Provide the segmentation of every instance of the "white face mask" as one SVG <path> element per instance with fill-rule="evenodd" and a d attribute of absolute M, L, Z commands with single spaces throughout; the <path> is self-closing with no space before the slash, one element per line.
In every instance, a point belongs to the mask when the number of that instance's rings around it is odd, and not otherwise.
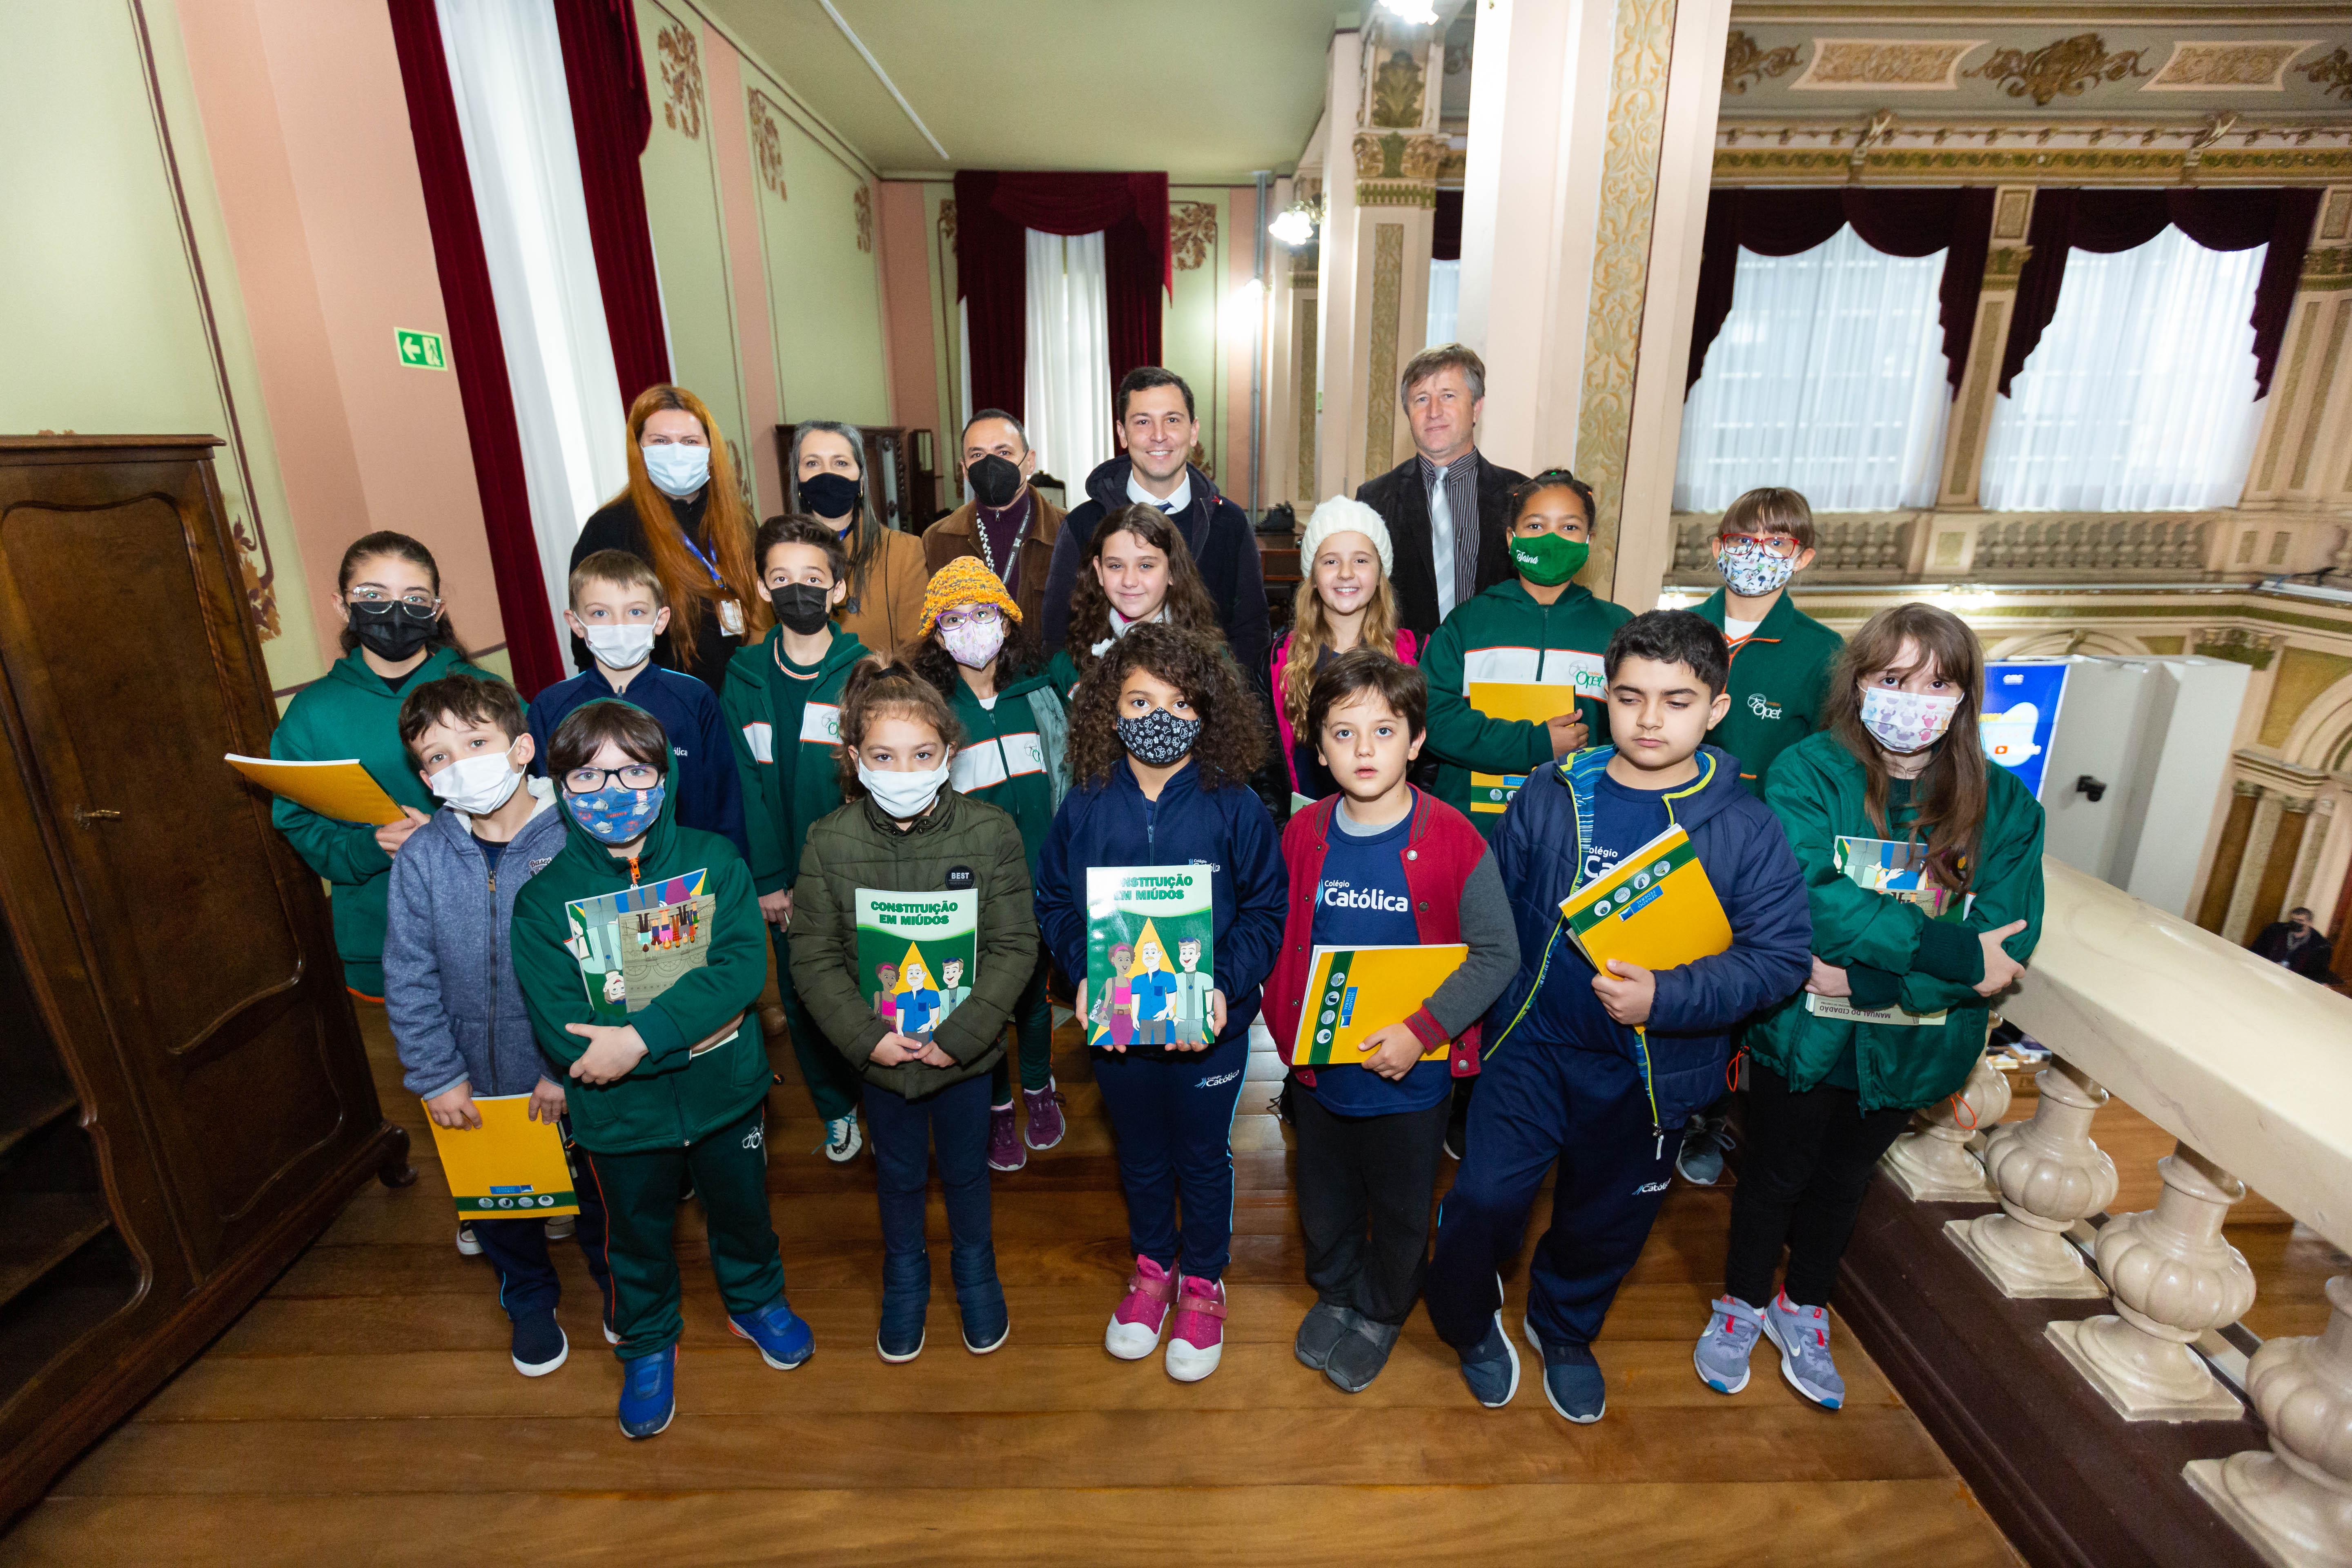
<path fill-rule="evenodd" d="M 950 779 L 950 766 L 947 762 L 929 771 L 875 771 L 860 762 L 857 766 L 857 776 L 877 805 L 888 816 L 902 820 L 919 816 L 929 808 Z"/>
<path fill-rule="evenodd" d="M 1863 725 L 1886 751 L 1898 754 L 1916 752 L 1934 743 L 1945 734 L 1961 701 L 1958 694 L 1912 693 L 1882 687 L 1864 688 L 1860 713 Z"/>
<path fill-rule="evenodd" d="M 436 796 L 459 813 L 468 816 L 487 816 L 503 806 L 522 783 L 522 774 L 508 763 L 514 746 L 510 745 L 505 753 L 475 755 L 458 761 L 429 776 L 429 786 Z"/>
<path fill-rule="evenodd" d="M 583 637 L 598 661 L 608 668 L 622 670 L 632 668 L 650 656 L 656 634 L 649 624 L 583 626 Z"/>
<path fill-rule="evenodd" d="M 711 452 L 707 447 L 671 443 L 643 446 L 642 452 L 647 473 L 656 488 L 674 499 L 688 499 L 700 490 L 708 481 Z"/>

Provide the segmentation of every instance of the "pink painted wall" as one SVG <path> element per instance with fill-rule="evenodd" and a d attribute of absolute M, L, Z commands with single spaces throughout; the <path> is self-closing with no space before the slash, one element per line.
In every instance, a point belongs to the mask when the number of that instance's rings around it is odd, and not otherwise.
<path fill-rule="evenodd" d="M 772 432 L 782 415 L 758 204 L 760 189 L 753 172 L 740 56 L 725 37 L 706 26 L 702 30 L 702 49 L 731 287 L 748 446 L 763 517 L 783 510 L 785 493 Z"/>
<path fill-rule="evenodd" d="M 488 650 L 504 642 L 461 400 L 454 374 L 401 365 L 394 348 L 396 329 L 448 332 L 388 15 L 381 5 L 318 5 L 307 0 L 177 0 L 183 32 L 322 651 L 331 659 L 341 623 L 331 599 L 339 558 L 351 539 L 374 529 L 396 529 L 422 540 L 436 555 L 452 620 L 469 645 Z"/>
<path fill-rule="evenodd" d="M 942 428 L 933 339 L 934 302 L 929 262 L 924 185 L 916 182 L 883 181 L 875 185 L 877 200 L 877 224 L 885 325 L 886 361 L 895 422 L 909 429 L 929 428 L 935 431 L 935 460 L 942 471 L 942 505 L 952 505 L 953 444 L 959 434 Z"/>

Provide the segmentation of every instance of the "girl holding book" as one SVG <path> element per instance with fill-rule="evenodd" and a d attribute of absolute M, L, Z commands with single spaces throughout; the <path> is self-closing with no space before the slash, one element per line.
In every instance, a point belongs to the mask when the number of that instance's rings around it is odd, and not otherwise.
<path fill-rule="evenodd" d="M 1383 518 L 1369 505 L 1336 494 L 1315 508 L 1301 540 L 1300 559 L 1307 572 L 1296 594 L 1292 628 L 1276 642 L 1270 659 L 1270 687 L 1274 695 L 1277 740 L 1293 794 L 1319 801 L 1339 788 L 1319 757 L 1318 741 L 1307 721 L 1309 695 L 1318 674 L 1336 657 L 1360 646 L 1391 653 L 1407 666 L 1416 663 L 1420 644 L 1412 632 L 1401 626 L 1391 581 L 1394 550 Z"/>
<path fill-rule="evenodd" d="M 932 1151 L 936 1151 L 948 1213 L 953 1277 L 965 1348 L 976 1355 L 999 1348 L 1010 1329 L 992 1248 L 986 1152 L 990 1071 L 1003 1053 L 1002 1031 L 1036 965 L 1037 950 L 1028 868 L 1018 830 L 1004 811 L 950 788 L 951 755 L 961 734 L 940 693 L 904 662 L 866 661 L 852 671 L 843 691 L 839 765 L 845 805 L 810 827 L 794 890 L 791 975 L 808 1012 L 862 1077 L 868 1138 L 875 1152 L 884 1245 L 884 1295 L 877 1351 L 887 1363 L 909 1362 L 922 1350 L 930 1277 L 923 1219 Z M 881 1017 L 861 986 L 856 907 L 859 889 L 915 895 L 971 890 L 978 895 L 971 994 L 946 1016 L 933 1018 L 937 996 L 916 959 L 904 963 L 897 1016 Z M 929 998 L 909 1012 L 909 983 Z"/>
<path fill-rule="evenodd" d="M 1822 1408 L 1840 1408 L 1844 1390 L 1829 1349 L 1825 1302 L 1874 1164 L 1916 1111 L 1959 1091 L 1986 1046 L 1990 1000 L 2016 980 L 2037 942 L 2042 907 L 2043 809 L 2007 769 L 1988 765 L 1977 736 L 1984 676 L 1981 650 L 1971 629 L 1948 611 L 1916 602 L 1879 612 L 1843 648 L 1832 673 L 1822 730 L 1779 754 L 1766 780 L 1765 800 L 1780 819 L 1806 879 L 1813 932 L 1811 980 L 1746 1032 L 1753 1065 L 1745 1163 L 1734 1198 L 1723 1294 L 1694 1353 L 1700 1377 L 1719 1393 L 1740 1391 L 1759 1337 L 1771 1338 L 1790 1384 Z M 1893 841 L 1895 856 L 1922 864 L 1925 900 L 1871 889 L 1848 878 L 1847 863 L 1880 863 L 1879 854 L 1840 856 L 1840 840 Z M 1775 1294 L 1772 1277 L 1784 1242 L 1790 1251 L 1784 1287 Z"/>
<path fill-rule="evenodd" d="M 1072 786 L 1040 854 L 1035 900 L 1045 942 L 1069 975 L 1087 975 L 1089 868 L 1206 866 L 1213 892 L 1206 1041 L 1097 1050 L 1093 1068 L 1116 1139 L 1136 1265 L 1106 1332 L 1106 1349 L 1124 1361 L 1150 1356 L 1167 1330 L 1166 1371 L 1178 1381 L 1198 1381 L 1214 1371 L 1221 1354 L 1234 1193 L 1230 1132 L 1263 982 L 1276 957 L 1286 904 L 1286 881 L 1271 817 L 1246 782 L 1265 750 L 1258 702 L 1216 636 L 1146 624 L 1114 640 L 1078 688 L 1071 725 Z M 1076 1011 L 1088 1017 L 1087 987 L 1080 984 Z"/>
<path fill-rule="evenodd" d="M 1219 616 L 1187 545 L 1168 516 L 1152 506 L 1136 503 L 1106 516 L 1086 543 L 1072 600 L 1065 647 L 1055 655 L 1047 670 L 1058 691 L 1069 699 L 1079 681 L 1131 626 L 1158 622 L 1205 634 L 1222 647 L 1223 639 Z"/>

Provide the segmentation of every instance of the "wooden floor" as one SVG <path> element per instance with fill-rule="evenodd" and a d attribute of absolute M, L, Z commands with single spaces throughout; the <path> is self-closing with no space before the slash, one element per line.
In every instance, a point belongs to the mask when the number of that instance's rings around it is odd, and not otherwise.
<path fill-rule="evenodd" d="M 1419 1310 L 1380 1381 L 1352 1398 L 1292 1360 L 1290 1340 L 1307 1306 L 1281 1126 L 1265 1110 L 1281 1070 L 1269 1051 L 1254 1057 L 1234 1136 L 1239 1185 L 1226 1356 L 1204 1384 L 1178 1385 L 1152 1361 L 1116 1363 L 1100 1341 L 1129 1263 L 1108 1130 L 1072 1030 L 1056 1056 L 1072 1125 L 1066 1143 L 995 1184 L 994 1225 L 1013 1330 L 1004 1350 L 976 1359 L 959 1345 L 938 1204 L 929 1346 L 915 1363 L 886 1366 L 874 1352 L 880 1247 L 869 1161 L 829 1166 L 805 1095 L 790 1084 L 772 1096 L 771 1180 L 792 1302 L 814 1326 L 818 1353 L 799 1371 L 776 1373 L 729 1332 L 699 1247 L 699 1211 L 683 1212 L 687 1325 L 671 1430 L 646 1444 L 625 1441 L 613 1417 L 620 1372 L 601 1341 L 576 1249 L 562 1248 L 572 1361 L 540 1381 L 516 1375 L 488 1266 L 451 1247 L 452 1214 L 417 1102 L 402 1092 L 380 1012 L 364 1016 L 384 1105 L 416 1135 L 421 1181 L 397 1193 L 372 1184 L 236 1325 L 73 1468 L 0 1545 L 0 1563 L 592 1562 L 1140 1563 L 1181 1553 L 1194 1563 L 1576 1562 L 1580 1564 L 2010 1564 L 2017 1560 L 1940 1454 L 1849 1336 L 1840 1342 L 1851 1404 L 1834 1415 L 1802 1404 L 1761 1355 L 1749 1388 L 1727 1399 L 1698 1383 L 1689 1355 L 1720 1274 L 1728 1193 L 1677 1186 L 1596 1348 L 1611 1384 L 1607 1418 L 1579 1429 L 1552 1415 L 1531 1379 L 1507 1410 L 1479 1409 Z M 1509 1279 L 1514 1324 L 1524 1299 L 1523 1271 Z"/>

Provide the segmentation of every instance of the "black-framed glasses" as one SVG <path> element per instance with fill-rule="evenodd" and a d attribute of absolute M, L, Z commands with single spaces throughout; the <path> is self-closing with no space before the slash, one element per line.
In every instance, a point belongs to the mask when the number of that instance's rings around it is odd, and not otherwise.
<path fill-rule="evenodd" d="M 660 784 L 664 776 L 663 770 L 651 764 L 635 763 L 613 769 L 584 766 L 571 770 L 562 776 L 565 788 L 570 795 L 585 795 L 599 793 L 615 780 L 625 788 L 635 791 L 647 790 Z"/>

